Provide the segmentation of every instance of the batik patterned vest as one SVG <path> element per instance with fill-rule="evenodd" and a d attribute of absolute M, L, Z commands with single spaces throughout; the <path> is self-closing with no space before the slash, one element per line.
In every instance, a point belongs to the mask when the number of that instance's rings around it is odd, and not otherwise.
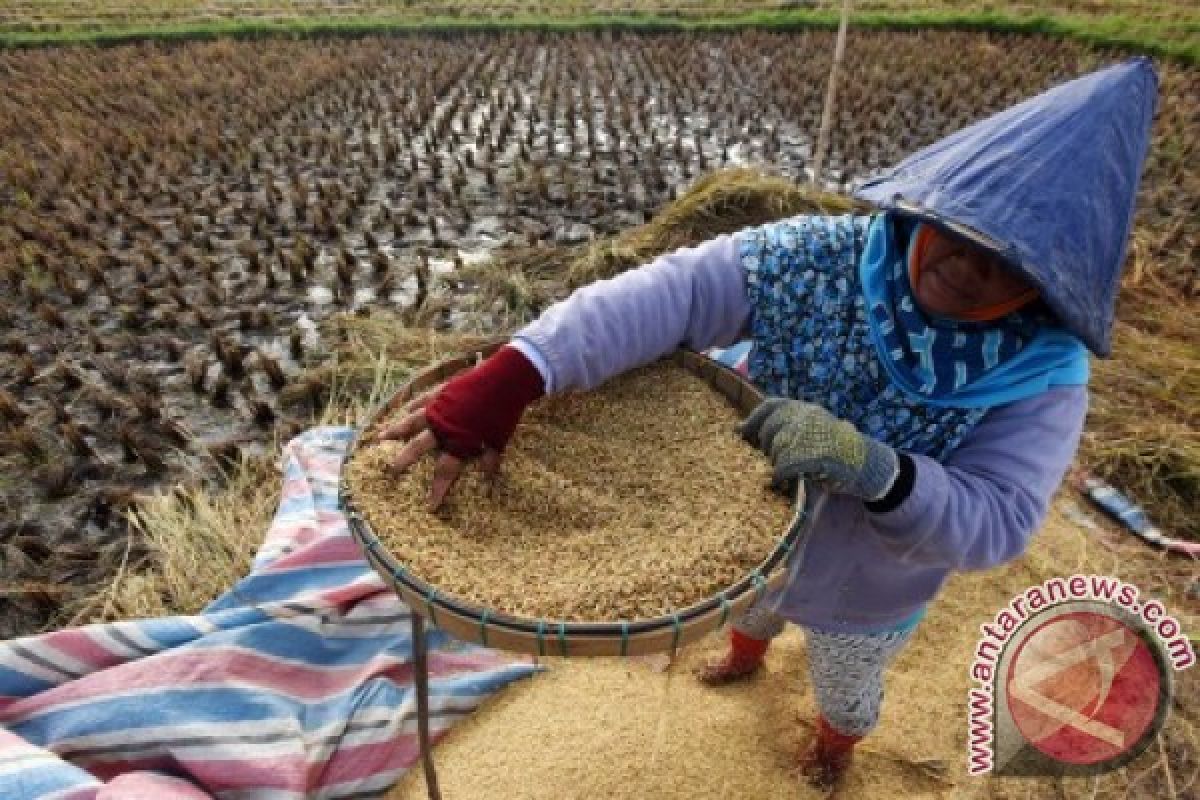
<path fill-rule="evenodd" d="M 745 269 L 751 312 L 752 347 L 748 364 L 750 380 L 765 393 L 813 402 L 856 426 L 862 432 L 897 449 L 942 460 L 952 452 L 988 411 L 984 408 L 941 408 L 908 397 L 890 382 L 871 338 L 858 268 L 872 217 L 850 215 L 838 217 L 800 216 L 743 231 L 737 235 L 740 258 Z"/>

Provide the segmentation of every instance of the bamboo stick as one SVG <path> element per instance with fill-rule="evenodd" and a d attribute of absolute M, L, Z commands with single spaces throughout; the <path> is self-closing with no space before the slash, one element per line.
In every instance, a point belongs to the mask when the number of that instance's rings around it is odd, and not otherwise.
<path fill-rule="evenodd" d="M 844 53 L 850 6 L 850 0 L 843 0 L 841 16 L 829 78 L 813 164 L 812 182 L 819 185 L 828 147 L 828 140 L 835 106 L 837 82 Z"/>

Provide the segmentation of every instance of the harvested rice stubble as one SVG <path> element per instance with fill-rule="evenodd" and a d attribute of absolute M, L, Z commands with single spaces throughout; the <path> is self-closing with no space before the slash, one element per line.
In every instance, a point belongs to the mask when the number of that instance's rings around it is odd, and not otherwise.
<path fill-rule="evenodd" d="M 356 450 L 346 470 L 351 497 L 389 551 L 415 575 L 452 597 L 515 615 L 569 621 L 633 620 L 667 614 L 708 598 L 744 577 L 768 555 L 793 516 L 789 502 L 769 489 L 770 464 L 733 431 L 740 416 L 730 403 L 700 378 L 674 364 L 658 363 L 629 372 L 592 391 L 546 397 L 529 409 L 506 450 L 501 476 L 490 492 L 481 473 L 471 465 L 436 514 L 425 507 L 435 459 L 426 456 L 404 476 L 394 478 L 383 469 L 403 444 L 389 441 Z"/>

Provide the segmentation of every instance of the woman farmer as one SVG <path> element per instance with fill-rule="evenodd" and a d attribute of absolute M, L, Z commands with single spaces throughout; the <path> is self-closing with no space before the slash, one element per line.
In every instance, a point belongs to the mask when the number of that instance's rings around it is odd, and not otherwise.
<path fill-rule="evenodd" d="M 735 623 L 727 655 L 700 675 L 713 685 L 746 676 L 759 667 L 770 640 L 790 621 L 804 628 L 819 713 L 814 737 L 801 757 L 801 770 L 816 783 L 831 783 L 846 770 L 854 745 L 878 723 L 884 668 L 906 643 L 951 570 L 985 570 L 1019 556 L 1042 521 L 1077 447 L 1087 407 L 1088 351 L 1108 356 L 1115 300 L 1158 84 L 1150 62 L 1137 58 L 1062 85 L 921 150 L 855 193 L 881 209 L 875 215 L 797 216 L 675 251 L 640 268 L 578 290 L 524 329 L 488 360 L 411 403 L 407 416 L 380 436 L 408 441 L 391 466 L 402 471 L 428 452 L 438 451 L 430 502 L 439 505 L 467 460 L 480 455 L 485 470 L 493 471 L 526 405 L 546 393 L 589 388 L 679 348 L 708 349 L 749 337 L 748 375 L 768 397 L 741 425 L 740 432 L 773 460 L 775 485 L 784 490 L 804 479 L 824 498 L 801 556 L 791 561 L 787 583 Z"/>

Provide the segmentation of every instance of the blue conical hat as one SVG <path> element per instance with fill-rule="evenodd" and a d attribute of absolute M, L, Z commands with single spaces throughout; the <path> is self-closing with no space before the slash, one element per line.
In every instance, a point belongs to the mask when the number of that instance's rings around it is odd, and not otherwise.
<path fill-rule="evenodd" d="M 910 156 L 883 175 L 865 183 L 853 194 L 882 208 L 915 216 L 967 237 L 999 254 L 1037 288 L 1063 325 L 1099 356 L 1109 356 L 1116 294 L 1134 213 L 1135 198 L 1149 138 L 1159 80 L 1149 59 L 1139 57 L 1067 82 L 955 133 Z"/>

